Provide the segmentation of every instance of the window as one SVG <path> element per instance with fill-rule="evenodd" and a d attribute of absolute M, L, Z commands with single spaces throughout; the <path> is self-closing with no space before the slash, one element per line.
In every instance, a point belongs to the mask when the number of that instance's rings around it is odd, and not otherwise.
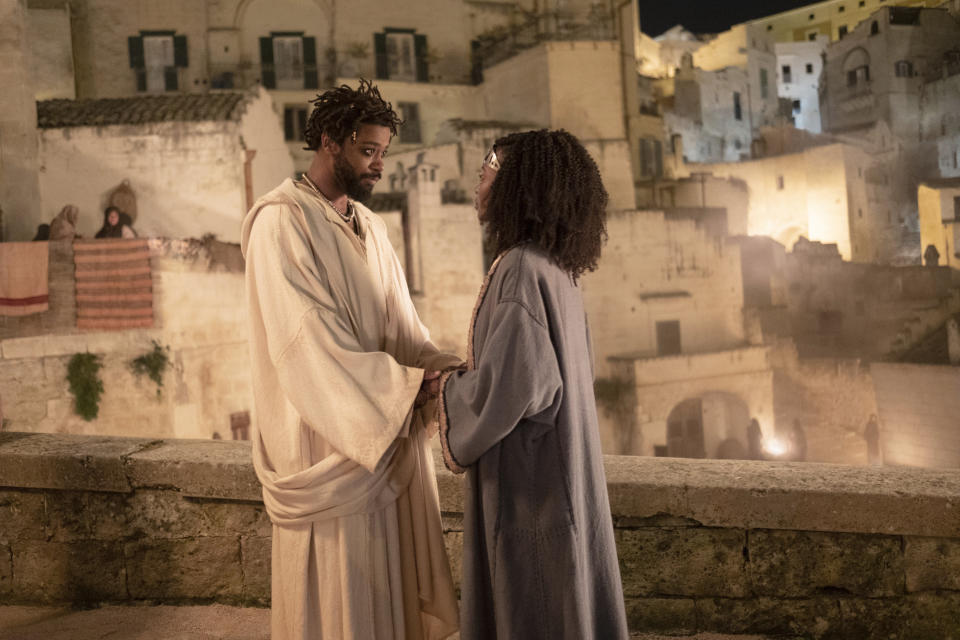
<path fill-rule="evenodd" d="M 812 63 L 807 63 L 805 69 L 806 67 L 806 73 L 811 75 L 814 71 L 814 67 Z"/>
<path fill-rule="evenodd" d="M 847 71 L 847 86 L 852 88 L 862 84 L 868 83 L 870 79 L 869 70 L 869 66 L 861 66 Z"/>
<path fill-rule="evenodd" d="M 733 98 L 734 116 L 736 120 L 742 120 L 742 111 L 740 93 L 735 91 L 733 94 Z"/>
<path fill-rule="evenodd" d="M 838 7 L 838 13 L 842 13 L 845 12 L 845 6 L 842 5 Z"/>
<path fill-rule="evenodd" d="M 314 37 L 305 37 L 302 32 L 271 32 L 270 36 L 260 38 L 261 82 L 265 88 L 293 90 L 318 88 L 318 72 L 316 56 L 316 42 Z"/>
<path fill-rule="evenodd" d="M 801 112 L 801 100 L 797 99 L 792 101 L 792 112 L 795 116 Z"/>
<path fill-rule="evenodd" d="M 759 70 L 760 87 L 761 99 L 767 99 L 768 95 L 768 76 L 767 69 L 763 68 Z"/>
<path fill-rule="evenodd" d="M 299 106 L 286 106 L 284 109 L 284 126 L 285 140 L 290 141 L 304 141 L 307 118 L 307 108 Z"/>
<path fill-rule="evenodd" d="M 862 218 L 863 216 L 862 208 L 858 208 L 858 218 Z"/>
<path fill-rule="evenodd" d="M 417 34 L 414 30 L 387 28 L 381 33 L 374 33 L 374 47 L 377 78 L 413 82 L 427 82 L 429 78 L 427 54 L 427 40 L 425 35 Z"/>
<path fill-rule="evenodd" d="M 811 41 L 816 41 L 818 33 L 819 32 L 813 31 L 815 32 L 809 32 L 808 35 L 808 40 Z"/>
<path fill-rule="evenodd" d="M 782 70 L 782 75 L 783 83 L 788 84 L 792 82 L 791 65 L 782 65 L 781 72 Z"/>
<path fill-rule="evenodd" d="M 776 179 L 777 190 L 783 190 L 785 185 L 784 177 L 782 175 L 778 175 Z"/>
<path fill-rule="evenodd" d="M 178 90 L 179 70 L 188 66 L 187 36 L 178 36 L 172 31 L 141 31 L 139 36 L 128 37 L 128 48 L 130 67 L 135 71 L 136 91 L 154 93 Z"/>
<path fill-rule="evenodd" d="M 772 31 L 773 29 L 773 25 L 769 24 L 766 26 L 766 30 L 768 31 Z"/>
<path fill-rule="evenodd" d="M 810 13 L 808 17 L 809 20 L 812 21 L 815 19 L 815 15 L 814 13 Z"/>
<path fill-rule="evenodd" d="M 649 178 L 660 177 L 663 173 L 662 150 L 662 144 L 660 140 L 641 138 L 639 144 L 640 176 L 643 178 Z"/>
<path fill-rule="evenodd" d="M 877 21 L 873 21 L 871 24 L 870 33 L 870 35 L 875 35 L 879 33 L 879 25 Z"/>
<path fill-rule="evenodd" d="M 858 6 L 860 7 L 864 7 L 865 5 L 865 0 L 859 0 Z"/>
<path fill-rule="evenodd" d="M 900 60 L 895 63 L 895 73 L 896 77 L 911 77 L 914 75 L 912 62 L 905 60 Z"/>
<path fill-rule="evenodd" d="M 842 38 L 848 34 L 848 29 L 847 25 L 841 25 L 838 29 L 838 38 Z"/>
<path fill-rule="evenodd" d="M 954 221 L 960 221 L 960 196 L 954 196 Z"/>
<path fill-rule="evenodd" d="M 404 143 L 422 143 L 419 113 L 419 107 L 418 103 L 406 102 L 400 102 L 398 105 L 401 117 L 404 121 L 399 130 L 399 142 Z"/>
<path fill-rule="evenodd" d="M 681 344 L 680 324 L 678 320 L 656 322 L 657 356 L 665 356 L 678 355 L 682 353 Z"/>

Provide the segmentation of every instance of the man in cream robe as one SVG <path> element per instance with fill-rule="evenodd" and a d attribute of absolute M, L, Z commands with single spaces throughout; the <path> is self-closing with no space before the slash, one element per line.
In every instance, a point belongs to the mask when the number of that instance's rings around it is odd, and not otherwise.
<path fill-rule="evenodd" d="M 382 220 L 354 201 L 355 222 L 347 223 L 325 198 L 302 181 L 287 180 L 256 203 L 243 223 L 242 246 L 245 255 L 255 402 L 253 458 L 273 527 L 272 578 L 272 640 L 332 638 L 392 639 L 445 638 L 457 629 L 457 606 L 443 540 L 433 464 L 422 411 L 413 409 L 426 370 L 438 370 L 459 364 L 458 358 L 438 353 L 417 315 Z"/>

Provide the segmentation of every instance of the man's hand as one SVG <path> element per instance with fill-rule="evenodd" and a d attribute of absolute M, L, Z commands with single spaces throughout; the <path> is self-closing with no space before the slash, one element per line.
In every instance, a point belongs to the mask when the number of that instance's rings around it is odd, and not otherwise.
<path fill-rule="evenodd" d="M 426 370 L 423 379 L 420 390 L 415 400 L 414 407 L 417 408 L 421 407 L 434 397 L 438 396 L 439 390 L 439 379 L 441 375 L 441 371 L 433 370 Z"/>

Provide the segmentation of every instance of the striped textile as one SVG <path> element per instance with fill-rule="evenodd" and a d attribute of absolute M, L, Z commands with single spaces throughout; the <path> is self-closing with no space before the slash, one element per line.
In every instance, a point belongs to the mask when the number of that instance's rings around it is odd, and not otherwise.
<path fill-rule="evenodd" d="M 124 239 L 78 240 L 74 242 L 74 252 L 76 287 L 77 327 L 83 329 L 121 329 L 153 326 L 153 304 L 152 281 L 148 239 Z"/>
<path fill-rule="evenodd" d="M 11 316 L 21 316 L 44 312 L 49 309 L 49 285 L 48 280 L 49 260 L 49 247 L 47 242 L 9 242 L 0 244 L 0 315 Z"/>

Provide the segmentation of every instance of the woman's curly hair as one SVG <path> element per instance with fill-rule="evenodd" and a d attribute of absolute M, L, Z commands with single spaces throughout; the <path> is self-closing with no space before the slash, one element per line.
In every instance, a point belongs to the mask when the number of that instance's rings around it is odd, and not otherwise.
<path fill-rule="evenodd" d="M 576 281 L 584 272 L 595 270 L 606 235 L 606 207 L 609 199 L 596 164 L 579 140 L 565 130 L 541 130 L 512 134 L 499 139 L 493 144 L 501 166 L 492 185 L 486 210 L 489 244 L 495 256 L 520 243 L 531 242 L 542 248 Z"/>
<path fill-rule="evenodd" d="M 341 145 L 364 124 L 370 124 L 388 127 L 393 135 L 397 135 L 397 129 L 403 122 L 393 109 L 391 103 L 385 101 L 377 88 L 365 79 L 360 79 L 359 87 L 355 90 L 345 85 L 326 91 L 310 101 L 314 106 L 305 129 L 306 150 L 318 150 L 321 145 L 322 134 L 326 133 L 331 139 Z"/>

